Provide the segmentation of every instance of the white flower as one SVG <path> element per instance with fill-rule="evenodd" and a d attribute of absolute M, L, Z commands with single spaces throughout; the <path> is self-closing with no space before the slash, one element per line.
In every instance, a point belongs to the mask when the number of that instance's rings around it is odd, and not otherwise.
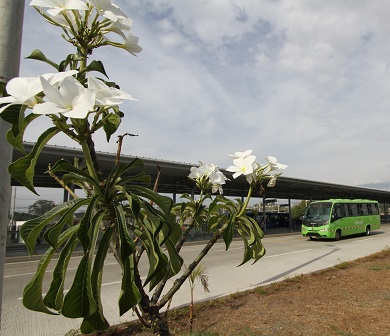
<path fill-rule="evenodd" d="M 112 106 L 117 105 L 122 103 L 124 99 L 132 100 L 136 100 L 130 95 L 124 91 L 120 90 L 116 88 L 107 86 L 103 81 L 99 80 L 92 76 L 88 76 L 88 88 L 94 90 L 96 93 L 96 100 L 95 104 L 98 106 Z"/>
<path fill-rule="evenodd" d="M 213 164 L 206 164 L 199 161 L 199 167 L 191 167 L 190 171 L 189 178 L 196 181 L 198 186 L 202 190 L 207 190 L 211 188 L 213 193 L 218 192 L 221 194 L 223 193 L 222 185 L 224 184 L 227 179 L 217 166 Z"/>
<path fill-rule="evenodd" d="M 120 47 L 126 50 L 132 54 L 135 55 L 135 53 L 138 53 L 142 51 L 142 49 L 138 44 L 139 38 L 136 36 L 132 35 L 132 33 L 129 33 L 124 43 Z"/>
<path fill-rule="evenodd" d="M 221 172 L 219 170 L 216 166 L 215 169 L 209 176 L 209 180 L 212 185 L 212 193 L 214 193 L 219 192 L 220 194 L 224 194 L 223 193 L 222 185 L 226 183 L 225 181 L 228 180 L 225 175 Z"/>
<path fill-rule="evenodd" d="M 94 111 L 95 96 L 95 92 L 92 90 L 84 88 L 74 77 L 66 77 L 61 83 L 59 89 L 51 85 L 46 79 L 41 76 L 40 78 L 45 96 L 48 101 L 40 104 L 36 104 L 33 109 L 33 113 L 40 114 L 51 114 L 60 113 L 67 117 L 82 119 L 86 117 L 88 113 Z"/>
<path fill-rule="evenodd" d="M 33 0 L 30 2 L 30 6 L 33 6 L 49 8 L 47 11 L 49 15 L 55 16 L 59 14 L 61 12 L 65 10 L 86 10 L 89 8 L 88 7 L 84 1 L 80 0 Z"/>
<path fill-rule="evenodd" d="M 123 13 L 117 5 L 113 4 L 111 0 L 88 0 L 89 3 L 94 7 L 95 7 L 99 15 L 103 16 L 113 21 L 117 21 L 119 17 L 127 17 L 125 13 Z"/>
<path fill-rule="evenodd" d="M 0 98 L 0 103 L 11 103 L 8 105 L 4 106 L 0 109 L 0 113 L 4 110 L 10 105 L 20 104 L 25 105 L 30 108 L 34 107 L 38 102 L 36 95 L 43 91 L 42 85 L 39 77 L 18 77 L 12 79 L 7 83 L 6 87 L 6 91 L 10 96 Z M 54 73 L 49 73 L 42 75 L 51 85 L 57 85 L 65 78 L 73 75 L 77 73 L 76 69 L 71 71 Z"/>
<path fill-rule="evenodd" d="M 250 149 L 248 150 L 247 150 L 243 152 L 235 152 L 234 154 L 230 154 L 228 155 L 234 159 L 240 158 L 244 158 L 252 154 L 252 150 Z"/>
<path fill-rule="evenodd" d="M 278 170 L 280 169 L 284 169 L 288 167 L 287 165 L 279 163 L 277 163 L 277 159 L 276 158 L 272 156 L 268 156 L 267 158 L 268 164 L 270 168 L 270 171 Z"/>
<path fill-rule="evenodd" d="M 224 174 L 216 167 L 215 167 L 214 171 L 211 172 L 208 176 L 210 182 L 214 185 L 221 185 L 225 184 L 225 181 L 228 180 Z"/>
<path fill-rule="evenodd" d="M 119 17 L 117 21 L 113 21 L 106 27 L 101 29 L 103 34 L 111 32 L 113 32 L 119 35 L 125 40 L 127 39 L 127 38 L 123 31 L 130 31 L 132 24 L 132 20 L 128 18 L 123 17 Z"/>
<path fill-rule="evenodd" d="M 236 178 L 241 175 L 251 175 L 256 167 L 255 159 L 256 161 L 256 156 L 252 155 L 247 155 L 245 156 L 238 156 L 235 160 L 234 158 L 233 163 L 234 165 L 228 167 L 226 170 L 234 173 L 232 178 Z"/>

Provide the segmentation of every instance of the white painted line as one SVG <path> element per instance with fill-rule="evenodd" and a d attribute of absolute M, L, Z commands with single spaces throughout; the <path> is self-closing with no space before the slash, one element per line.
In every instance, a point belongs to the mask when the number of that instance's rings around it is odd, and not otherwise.
<path fill-rule="evenodd" d="M 5 275 L 4 278 L 9 278 L 21 276 L 33 275 L 36 273 L 34 272 L 30 273 L 24 273 L 12 275 Z M 116 261 L 115 263 L 109 263 L 105 264 L 105 266 L 116 265 L 117 265 Z M 78 267 L 75 267 L 71 268 L 67 268 L 67 270 L 76 270 L 77 268 Z M 44 272 L 46 273 L 50 273 L 54 271 L 52 270 L 48 270 Z"/>
<path fill-rule="evenodd" d="M 102 283 L 101 287 L 102 286 L 107 286 L 112 285 L 121 284 L 122 281 L 115 281 L 117 282 Z M 63 292 L 64 294 L 68 292 L 70 290 L 64 290 Z M 23 299 L 23 297 L 20 297 L 16 300 L 20 300 L 19 301 Z M 145 279 L 147 277 L 141 277 L 141 280 Z M 44 297 L 47 293 L 45 293 L 41 295 Z"/>
<path fill-rule="evenodd" d="M 5 266 L 10 265 L 18 265 L 27 263 L 39 263 L 40 261 L 40 259 L 36 259 L 38 260 L 33 260 L 23 261 L 15 262 L 5 263 Z M 72 256 L 71 259 L 76 259 L 82 258 L 82 256 Z M 55 261 L 59 259 L 60 258 L 54 258 L 50 261 Z M 19 258 L 17 257 L 10 257 L 13 258 Z"/>
<path fill-rule="evenodd" d="M 226 249 L 220 250 L 215 250 L 215 252 L 226 252 L 231 250 L 235 250 L 242 249 L 245 247 L 240 246 L 242 247 L 230 248 L 226 251 Z"/>
<path fill-rule="evenodd" d="M 372 240 L 376 238 L 371 237 L 373 238 L 365 238 L 353 241 L 354 243 L 363 241 Z"/>
<path fill-rule="evenodd" d="M 311 251 L 313 249 L 308 249 L 304 250 L 296 251 L 285 253 L 275 255 L 267 256 L 263 257 L 263 259 L 267 258 L 271 258 L 276 257 L 288 255 L 299 253 Z"/>

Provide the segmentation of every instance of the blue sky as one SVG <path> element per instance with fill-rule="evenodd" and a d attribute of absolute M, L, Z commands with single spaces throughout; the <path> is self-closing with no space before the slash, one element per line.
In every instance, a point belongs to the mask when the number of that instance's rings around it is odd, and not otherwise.
<path fill-rule="evenodd" d="M 123 154 L 193 163 L 199 160 L 223 167 L 230 165 L 229 153 L 251 149 L 261 163 L 264 156 L 273 155 L 288 166 L 285 176 L 350 185 L 377 185 L 389 182 L 390 157 L 387 150 L 390 139 L 387 122 L 390 109 L 390 86 L 389 1 L 339 0 L 318 1 L 238 0 L 191 1 L 175 0 L 131 1 L 115 0 L 116 4 L 133 20 L 132 33 L 139 37 L 143 51 L 136 57 L 121 49 L 106 47 L 96 50 L 91 59 L 103 60 L 109 78 L 140 101 L 123 104 L 122 109 L 126 116 L 118 134 L 133 133 L 139 137 L 125 138 Z M 60 36 L 61 30 L 44 22 L 43 18 L 30 6 L 26 0 L 22 56 L 28 56 L 33 49 L 39 49 L 52 59 L 58 62 L 74 50 Z M 53 69 L 35 61 L 22 59 L 20 76 L 35 76 Z M 108 145 L 101 133 L 95 140 L 99 151 L 116 152 L 116 137 Z M 50 144 L 76 146 L 68 140 L 59 137 L 52 140 Z M 32 130 L 26 139 L 33 141 L 37 136 Z"/>

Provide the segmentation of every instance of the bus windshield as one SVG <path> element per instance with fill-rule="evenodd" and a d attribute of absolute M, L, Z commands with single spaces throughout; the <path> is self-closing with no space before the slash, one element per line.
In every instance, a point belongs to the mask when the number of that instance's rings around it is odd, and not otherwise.
<path fill-rule="evenodd" d="M 306 210 L 305 217 L 305 219 L 318 220 L 318 219 L 325 220 L 329 219 L 332 205 L 332 203 L 328 202 L 325 202 L 321 203 L 311 203 Z"/>

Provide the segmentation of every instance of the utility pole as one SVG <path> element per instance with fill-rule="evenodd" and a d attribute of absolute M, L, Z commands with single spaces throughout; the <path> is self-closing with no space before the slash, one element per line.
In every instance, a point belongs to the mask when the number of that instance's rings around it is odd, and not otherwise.
<path fill-rule="evenodd" d="M 0 0 L 0 81 L 7 82 L 11 79 L 19 75 L 22 34 L 24 10 L 25 4 L 25 0 Z M 6 138 L 6 133 L 10 126 L 9 124 L 0 118 L 0 207 L 0 313 L 2 309 L 4 267 L 7 236 L 7 230 L 9 219 L 9 215 L 11 192 L 11 179 L 8 171 L 8 167 L 12 159 L 12 146 L 7 143 Z M 1 322 L 1 312 L 0 314 L 0 324 Z"/>

